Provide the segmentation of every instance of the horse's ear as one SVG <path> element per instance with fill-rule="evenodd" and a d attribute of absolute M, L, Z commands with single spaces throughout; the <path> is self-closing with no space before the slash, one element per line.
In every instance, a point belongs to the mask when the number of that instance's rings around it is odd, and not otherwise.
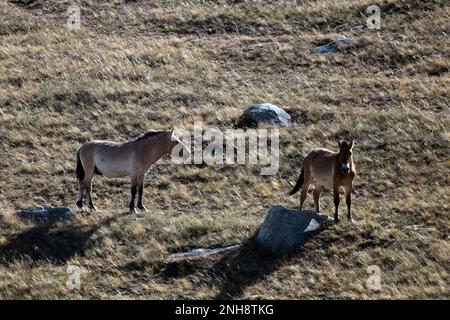
<path fill-rule="evenodd" d="M 349 150 L 353 150 L 352 149 L 354 145 L 354 141 L 352 139 L 349 144 Z"/>
<path fill-rule="evenodd" d="M 340 149 L 342 146 L 341 142 L 338 140 L 338 145 Z"/>

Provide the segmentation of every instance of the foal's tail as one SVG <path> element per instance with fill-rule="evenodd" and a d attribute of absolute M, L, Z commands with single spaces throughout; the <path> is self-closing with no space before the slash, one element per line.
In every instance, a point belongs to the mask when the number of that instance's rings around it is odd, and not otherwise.
<path fill-rule="evenodd" d="M 293 195 L 294 194 L 298 191 L 299 191 L 302 186 L 304 182 L 304 169 L 303 167 L 300 175 L 296 183 L 296 184 L 293 189 L 289 194 L 289 195 Z"/>
<path fill-rule="evenodd" d="M 80 182 L 84 179 L 85 173 L 80 157 L 80 150 L 78 150 L 76 155 L 77 159 L 77 163 L 76 172 L 77 177 Z"/>

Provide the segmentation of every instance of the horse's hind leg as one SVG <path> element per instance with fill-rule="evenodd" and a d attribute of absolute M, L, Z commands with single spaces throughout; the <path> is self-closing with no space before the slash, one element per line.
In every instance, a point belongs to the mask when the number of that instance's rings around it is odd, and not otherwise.
<path fill-rule="evenodd" d="M 85 189 L 86 189 L 88 204 L 88 206 L 90 209 L 97 210 L 92 200 L 91 189 L 92 191 L 92 177 L 89 179 L 85 178 L 84 183 Z"/>
<path fill-rule="evenodd" d="M 304 202 L 306 199 L 308 192 L 308 190 L 312 180 L 310 172 L 306 167 L 304 173 L 305 173 L 304 180 L 302 187 L 300 199 L 300 210 L 302 210 Z"/>
<path fill-rule="evenodd" d="M 302 187 L 300 199 L 300 210 L 302 210 L 304 202 L 306 199 L 309 187 L 309 183 L 304 183 Z"/>
<path fill-rule="evenodd" d="M 314 195 L 314 198 L 315 210 L 318 214 L 319 212 L 319 200 L 322 188 L 320 185 L 316 185 L 313 195 Z"/>
<path fill-rule="evenodd" d="M 87 196 L 88 203 L 88 207 L 92 209 L 96 210 L 92 200 L 91 192 L 92 186 L 92 180 L 94 176 L 94 170 L 95 166 L 93 156 L 93 145 L 89 145 L 84 148 L 84 152 L 80 153 L 81 159 L 81 164 L 83 168 L 84 174 L 83 178 L 80 182 L 80 191 L 77 202 L 77 205 L 81 208 L 83 200 L 83 192 L 85 192 Z"/>
<path fill-rule="evenodd" d="M 83 199 L 84 185 L 83 181 L 80 181 L 79 184 L 79 192 L 78 197 L 76 203 L 77 207 L 81 209 L 82 209 L 83 203 Z"/>

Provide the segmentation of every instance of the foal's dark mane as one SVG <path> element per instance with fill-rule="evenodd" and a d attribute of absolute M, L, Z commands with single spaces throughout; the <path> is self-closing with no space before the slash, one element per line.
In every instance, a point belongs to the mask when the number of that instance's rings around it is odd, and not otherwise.
<path fill-rule="evenodd" d="M 135 139 L 137 141 L 141 141 L 147 139 L 151 137 L 154 137 L 166 132 L 167 131 L 150 131 L 140 136 Z"/>

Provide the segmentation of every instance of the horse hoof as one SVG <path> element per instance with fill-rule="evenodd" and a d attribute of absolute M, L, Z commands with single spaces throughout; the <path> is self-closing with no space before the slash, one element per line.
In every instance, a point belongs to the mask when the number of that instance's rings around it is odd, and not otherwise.
<path fill-rule="evenodd" d="M 137 210 L 134 208 L 130 208 L 130 212 L 129 210 L 130 214 L 137 213 Z"/>
<path fill-rule="evenodd" d="M 149 211 L 145 208 L 147 207 L 142 206 L 138 206 L 138 209 L 144 212 L 148 212 Z"/>
<path fill-rule="evenodd" d="M 334 218 L 334 223 L 337 224 L 341 221 L 340 220 L 339 218 Z"/>

